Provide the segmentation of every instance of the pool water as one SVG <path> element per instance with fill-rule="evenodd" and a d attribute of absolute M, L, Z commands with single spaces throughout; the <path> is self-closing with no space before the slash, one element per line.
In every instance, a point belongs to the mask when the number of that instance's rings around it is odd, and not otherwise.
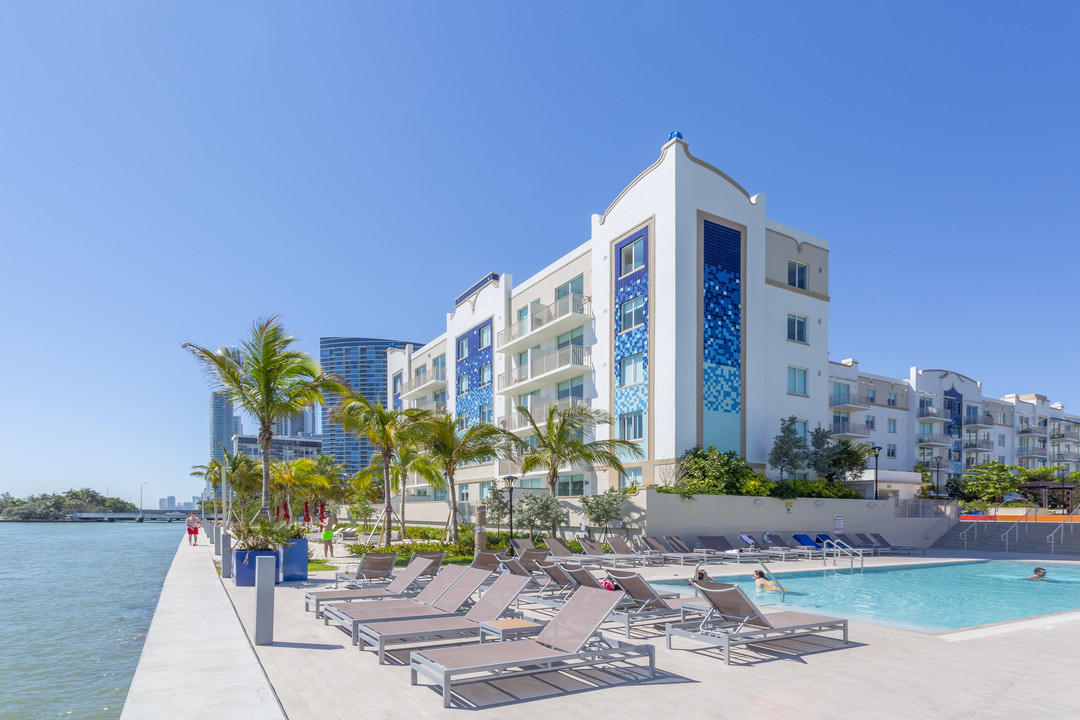
<path fill-rule="evenodd" d="M 758 590 L 749 575 L 717 579 L 724 582 L 736 582 L 758 605 L 794 610 L 932 633 L 1013 620 L 1050 613 L 1080 609 L 1080 566 L 1033 562 L 1029 561 L 986 561 L 877 568 L 851 572 L 847 568 L 776 574 L 776 578 L 787 590 L 784 603 L 779 592 Z M 691 596 L 694 591 L 683 581 L 662 581 L 654 584 L 669 586 Z M 1027 578 L 1037 564 L 1048 569 L 1047 580 L 1030 582 Z"/>

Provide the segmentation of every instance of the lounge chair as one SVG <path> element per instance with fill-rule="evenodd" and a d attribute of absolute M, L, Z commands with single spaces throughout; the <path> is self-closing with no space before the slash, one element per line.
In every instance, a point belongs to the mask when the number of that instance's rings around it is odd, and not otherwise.
<path fill-rule="evenodd" d="M 342 602 L 366 599 L 380 599 L 405 597 L 415 593 L 415 584 L 428 569 L 433 560 L 425 557 L 414 557 L 408 565 L 389 584 L 381 588 L 360 588 L 313 591 L 305 594 L 305 612 L 313 608 L 316 618 L 321 616 L 320 605 L 328 602 Z"/>
<path fill-rule="evenodd" d="M 352 584 L 358 584 L 371 582 L 377 580 L 388 580 L 392 578 L 392 573 L 398 553 L 366 553 L 361 556 L 355 571 L 351 574 L 347 572 L 335 573 L 335 583 Z"/>
<path fill-rule="evenodd" d="M 871 536 L 881 548 L 896 554 L 914 554 L 916 553 L 925 554 L 925 549 L 912 546 L 896 546 L 891 544 L 880 533 L 870 533 Z"/>
<path fill-rule="evenodd" d="M 608 541 L 613 551 L 621 555 L 632 555 L 638 557 L 643 564 L 663 564 L 663 558 L 653 553 L 635 551 L 623 538 L 615 536 L 609 536 Z"/>
<path fill-rule="evenodd" d="M 467 613 L 447 615 L 432 618 L 364 623 L 357 626 L 357 645 L 362 652 L 368 645 L 377 649 L 379 663 L 384 665 L 387 646 L 393 644 L 406 644 L 425 643 L 432 640 L 463 639 L 477 638 L 480 634 L 480 623 L 499 619 L 530 580 L 506 572 L 499 577 Z"/>
<path fill-rule="evenodd" d="M 776 533 L 767 532 L 762 536 L 772 547 L 794 551 L 801 557 L 806 557 L 810 559 L 819 558 L 824 556 L 823 550 L 792 545 L 780 535 Z"/>
<path fill-rule="evenodd" d="M 622 593 L 581 587 L 535 638 L 457 647 L 415 651 L 410 656 L 410 683 L 416 685 L 421 674 L 442 688 L 443 707 L 451 707 L 454 685 L 469 681 L 483 681 L 548 671 L 563 671 L 637 658 L 648 657 L 650 678 L 655 676 L 655 650 L 651 644 L 633 645 L 615 641 L 614 645 L 595 635 L 600 624 L 611 612 L 622 597 Z"/>
<path fill-rule="evenodd" d="M 511 542 L 516 551 L 519 553 L 529 550 L 537 549 L 535 544 L 530 539 L 515 538 L 511 538 Z"/>
<path fill-rule="evenodd" d="M 672 637 L 679 636 L 723 647 L 725 664 L 730 664 L 730 650 L 732 646 L 754 644 L 838 630 L 842 632 L 843 642 L 848 643 L 848 620 L 787 611 L 764 615 L 737 585 L 708 581 L 693 581 L 694 586 L 702 593 L 702 598 L 694 600 L 706 603 L 707 614 L 703 620 L 667 624 L 666 643 L 668 649 L 672 648 Z"/>
<path fill-rule="evenodd" d="M 798 560 L 799 556 L 798 552 L 785 546 L 771 545 L 760 542 L 750 533 L 743 533 L 738 536 L 740 540 L 748 549 L 755 550 L 766 554 L 769 559 L 779 559 L 785 562 L 791 559 Z"/>
<path fill-rule="evenodd" d="M 551 558 L 556 562 L 572 561 L 578 564 L 589 564 L 600 565 L 601 559 L 584 554 L 578 554 L 574 553 L 563 543 L 559 539 L 549 537 L 544 539 L 546 544 L 551 553 Z"/>
<path fill-rule="evenodd" d="M 323 615 L 324 624 L 334 623 L 349 630 L 353 644 L 357 644 L 357 629 L 360 624 L 401 619 L 415 619 L 447 615 L 459 612 L 490 575 L 488 571 L 476 568 L 465 568 L 456 581 L 432 603 L 421 600 L 423 593 L 412 599 L 391 599 L 369 602 L 358 602 L 326 605 Z"/>
<path fill-rule="evenodd" d="M 539 571 L 538 563 L 543 562 L 550 563 L 549 552 L 546 548 L 544 549 L 534 548 L 520 551 L 520 553 L 516 556 L 518 561 L 527 569 L 531 571 Z"/>
<path fill-rule="evenodd" d="M 543 592 L 551 584 L 552 580 L 543 573 L 538 576 L 525 567 L 519 558 L 511 557 L 503 559 L 502 563 L 509 573 L 527 580 L 526 587 L 530 584 L 537 586 L 533 592 Z"/>
<path fill-rule="evenodd" d="M 446 555 L 446 551 L 414 551 L 410 557 L 410 563 L 417 558 L 428 558 L 430 562 L 429 566 L 421 573 L 421 577 L 433 577 L 438 573 Z"/>
<path fill-rule="evenodd" d="M 551 594 L 547 596 L 541 596 L 534 598 L 536 602 L 549 606 L 553 605 L 558 606 L 562 604 L 562 599 L 578 587 L 578 582 L 568 573 L 567 568 L 582 567 L 568 564 L 561 564 L 553 562 L 548 564 L 541 563 L 540 568 L 549 578 L 549 582 L 543 589 Z"/>
<path fill-rule="evenodd" d="M 849 553 L 860 556 L 865 554 L 862 549 L 855 548 L 831 537 L 828 533 L 817 533 L 814 538 L 822 547 L 826 552 L 831 551 L 838 555 L 842 552 Z"/>
<path fill-rule="evenodd" d="M 655 553 L 665 560 L 676 560 L 682 565 L 689 561 L 696 563 L 702 559 L 701 553 L 685 553 L 671 550 L 658 539 L 654 537 L 644 536 L 643 541 L 646 547 L 651 553 Z"/>
<path fill-rule="evenodd" d="M 760 560 L 770 559 L 768 554 L 763 552 L 753 551 L 748 548 L 738 548 L 733 545 L 723 536 L 709 536 L 715 546 L 724 553 L 723 557 L 730 559 L 734 559 L 738 562 L 756 562 Z"/>
<path fill-rule="evenodd" d="M 858 542 L 844 533 L 840 532 L 834 533 L 836 541 L 844 547 L 854 550 L 858 550 L 865 553 L 868 552 L 872 555 L 876 555 L 880 552 L 879 548 L 874 545 L 868 545 L 864 543 Z"/>
<path fill-rule="evenodd" d="M 687 614 L 701 614 L 705 611 L 700 608 L 700 598 L 684 597 L 679 593 L 660 593 L 638 573 L 632 571 L 612 569 L 607 572 L 609 576 L 629 597 L 633 602 L 632 607 L 616 607 L 608 618 L 622 621 L 625 626 L 625 636 L 629 640 L 631 623 L 641 622 L 654 623 L 677 616 L 684 621 Z M 697 606 L 684 607 L 684 604 L 696 600 Z"/>
<path fill-rule="evenodd" d="M 793 540 L 799 545 L 800 549 L 807 550 L 816 550 L 824 552 L 825 548 L 818 542 L 809 535 L 805 533 L 796 533 L 792 535 Z"/>
<path fill-rule="evenodd" d="M 471 567 L 476 568 L 480 568 L 492 572 L 498 571 L 502 563 L 502 556 L 500 552 L 476 551 L 472 562 Z"/>
<path fill-rule="evenodd" d="M 632 553 L 627 555 L 606 552 L 600 543 L 586 537 L 579 537 L 579 541 L 587 555 L 600 558 L 601 565 L 609 563 L 616 567 L 620 561 L 635 564 L 641 564 L 640 555 Z"/>
<path fill-rule="evenodd" d="M 358 539 L 358 534 L 356 530 L 352 528 L 343 528 L 335 532 L 333 536 L 335 541 L 342 542 L 356 542 Z"/>

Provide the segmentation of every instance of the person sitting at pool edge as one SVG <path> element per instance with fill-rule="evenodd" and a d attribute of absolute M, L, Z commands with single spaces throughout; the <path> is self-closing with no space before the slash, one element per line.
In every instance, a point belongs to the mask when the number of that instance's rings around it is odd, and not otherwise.
<path fill-rule="evenodd" d="M 772 583 L 767 579 L 763 570 L 755 570 L 753 573 L 755 584 L 758 589 L 769 590 L 778 590 L 782 588 Z"/>
<path fill-rule="evenodd" d="M 1028 576 L 1027 580 L 1046 580 L 1046 572 L 1045 568 L 1039 567 L 1034 568 L 1034 574 Z"/>

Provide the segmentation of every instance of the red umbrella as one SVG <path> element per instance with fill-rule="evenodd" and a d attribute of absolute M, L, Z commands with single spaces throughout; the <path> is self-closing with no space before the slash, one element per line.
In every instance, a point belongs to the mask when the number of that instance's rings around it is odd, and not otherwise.
<path fill-rule="evenodd" d="M 320 502 L 320 508 L 319 517 L 321 521 L 324 518 L 326 514 L 325 509 L 325 502 Z"/>
<path fill-rule="evenodd" d="M 290 522 L 291 516 L 289 510 L 288 501 L 286 500 L 282 502 L 283 512 L 283 518 L 285 522 Z"/>
<path fill-rule="evenodd" d="M 280 506 L 276 504 L 275 507 L 275 513 L 274 518 L 276 522 L 279 519 L 280 515 Z"/>
<path fill-rule="evenodd" d="M 303 522 L 310 524 L 311 520 L 308 503 L 306 499 L 304 502 L 304 507 Z"/>

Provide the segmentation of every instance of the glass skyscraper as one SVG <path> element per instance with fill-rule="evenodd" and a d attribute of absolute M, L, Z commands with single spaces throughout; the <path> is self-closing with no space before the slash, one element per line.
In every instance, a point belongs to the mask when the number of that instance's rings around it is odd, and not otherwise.
<path fill-rule="evenodd" d="M 211 393 L 210 402 L 210 460 L 224 461 L 225 457 L 222 446 L 231 450 L 233 446 L 232 439 L 233 435 L 238 433 L 237 425 L 239 420 L 234 414 L 233 404 L 226 392 L 217 391 Z"/>
<path fill-rule="evenodd" d="M 389 347 L 403 347 L 409 343 L 419 347 L 420 343 L 411 343 L 407 341 L 358 337 L 320 337 L 320 360 L 323 371 L 337 376 L 342 379 L 356 392 L 360 393 L 373 402 L 387 403 L 387 375 L 386 352 Z M 322 409 L 322 429 L 323 453 L 334 457 L 337 463 L 344 465 L 346 473 L 351 475 L 366 467 L 373 452 L 369 442 L 345 431 L 342 427 L 331 420 L 329 416 L 340 399 L 335 395 L 327 392 L 326 402 Z"/>

